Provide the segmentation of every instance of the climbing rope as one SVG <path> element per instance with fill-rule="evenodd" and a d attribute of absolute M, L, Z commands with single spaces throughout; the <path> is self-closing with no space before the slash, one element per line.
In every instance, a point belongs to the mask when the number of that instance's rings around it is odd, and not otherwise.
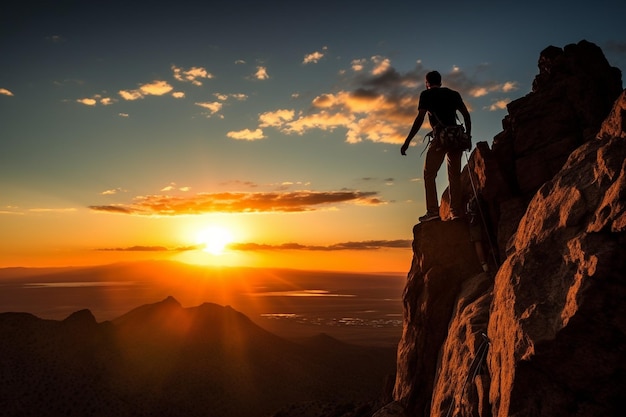
<path fill-rule="evenodd" d="M 463 384 L 460 391 L 461 396 L 470 380 L 474 380 L 478 374 L 482 366 L 487 354 L 490 342 L 486 334 L 483 332 L 481 335 L 483 339 L 482 343 L 477 350 L 474 358 L 470 365 L 468 372 L 468 375 Z M 454 393 L 453 393 L 450 405 L 446 414 L 446 417 L 450 417 L 450 415 L 455 404 L 455 397 Z"/>
<path fill-rule="evenodd" d="M 492 241 L 487 225 L 487 221 L 485 215 L 481 206 L 476 187 L 473 177 L 472 172 L 472 167 L 470 166 L 470 162 L 466 152 L 464 152 L 465 157 L 468 168 L 468 173 L 473 193 L 475 198 L 477 202 L 478 209 L 483 226 L 487 237 L 488 243 L 493 260 L 496 267 L 500 267 L 499 266 L 495 252 L 495 247 Z"/>

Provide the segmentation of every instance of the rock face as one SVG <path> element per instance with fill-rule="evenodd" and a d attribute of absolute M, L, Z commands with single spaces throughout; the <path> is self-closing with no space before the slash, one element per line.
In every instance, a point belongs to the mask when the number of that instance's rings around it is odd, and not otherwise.
<path fill-rule="evenodd" d="M 424 223 L 414 226 L 414 255 L 404 294 L 404 328 L 398 351 L 393 414 L 381 410 L 377 416 L 398 415 L 398 404 L 410 416 L 612 416 L 622 414 L 621 400 L 626 389 L 626 93 L 622 91 L 620 71 L 609 66 L 600 48 L 585 41 L 562 48 L 548 47 L 541 54 L 532 93 L 509 104 L 503 132 L 495 136 L 491 150 L 487 143 L 478 143 L 462 175 L 467 199 L 472 194 L 472 183 L 485 201 L 485 243 L 493 273 L 483 273 L 469 239 L 468 226 L 462 221 Z M 444 219 L 448 208 L 444 199 L 441 215 Z"/>

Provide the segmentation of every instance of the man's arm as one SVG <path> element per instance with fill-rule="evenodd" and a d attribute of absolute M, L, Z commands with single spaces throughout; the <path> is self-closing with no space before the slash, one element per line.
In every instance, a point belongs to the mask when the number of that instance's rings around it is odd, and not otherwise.
<path fill-rule="evenodd" d="M 472 127 L 470 114 L 466 106 L 462 101 L 458 108 L 458 111 L 462 114 L 464 122 L 466 133 L 471 137 L 471 133 Z"/>
<path fill-rule="evenodd" d="M 417 115 L 410 131 L 406 138 L 404 143 L 401 148 L 401 154 L 406 156 L 406 151 L 408 148 L 410 143 L 413 138 L 417 133 L 421 127 L 423 123 L 426 113 L 426 109 L 419 109 Z"/>

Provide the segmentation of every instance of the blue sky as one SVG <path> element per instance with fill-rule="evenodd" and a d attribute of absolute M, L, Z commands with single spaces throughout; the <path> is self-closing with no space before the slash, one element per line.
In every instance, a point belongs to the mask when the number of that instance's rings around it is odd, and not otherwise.
<path fill-rule="evenodd" d="M 228 263 L 306 266 L 306 256 L 314 252 L 313 266 L 351 265 L 361 257 L 345 247 L 358 247 L 375 268 L 401 270 L 408 268 L 411 250 L 401 243 L 411 238 L 411 227 L 424 212 L 420 138 L 428 131 L 423 128 L 406 158 L 398 150 L 413 120 L 425 72 L 435 69 L 442 73 L 444 85 L 460 91 L 472 113 L 474 141 L 490 141 L 500 131 L 506 103 L 530 93 L 540 51 L 550 45 L 561 47 L 585 39 L 601 47 L 612 66 L 626 68 L 626 31 L 622 28 L 626 5 L 619 1 L 596 1 L 591 5 L 565 2 L 451 1 L 441 4 L 413 1 L 221 2 L 127 2 L 115 1 L 30 1 L 0 5 L 0 229 L 2 233 L 0 266 L 99 263 L 115 258 L 170 256 L 191 245 L 195 231 L 217 224 L 231 230 L 240 248 L 269 247 L 272 254 L 249 251 Z M 447 180 L 442 169 L 439 180 L 441 193 Z"/>

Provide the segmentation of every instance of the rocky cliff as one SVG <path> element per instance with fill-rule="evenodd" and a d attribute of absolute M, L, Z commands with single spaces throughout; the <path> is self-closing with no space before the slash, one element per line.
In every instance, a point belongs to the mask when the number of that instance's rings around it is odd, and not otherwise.
<path fill-rule="evenodd" d="M 531 93 L 509 104 L 502 132 L 495 137 L 491 148 L 486 142 L 478 143 L 462 173 L 466 199 L 478 192 L 486 203 L 482 211 L 484 244 L 489 252 L 491 273 L 483 273 L 469 238 L 468 227 L 463 221 L 430 222 L 414 226 L 413 258 L 404 293 L 404 329 L 398 348 L 394 402 L 377 412 L 375 416 L 610 416 L 621 415 L 621 400 L 626 389 L 626 99 L 619 70 L 610 66 L 599 47 L 584 41 L 561 48 L 550 46 L 540 53 L 539 68 Z M 444 219 L 448 208 L 445 197 L 440 211 Z"/>

